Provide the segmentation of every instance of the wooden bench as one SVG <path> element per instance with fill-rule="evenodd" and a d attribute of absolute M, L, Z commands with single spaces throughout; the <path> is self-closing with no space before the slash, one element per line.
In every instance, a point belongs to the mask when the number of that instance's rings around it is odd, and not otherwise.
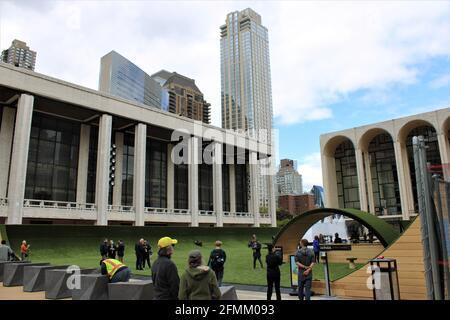
<path fill-rule="evenodd" d="M 345 259 L 348 261 L 349 261 L 349 269 L 354 269 L 356 268 L 355 261 L 358 259 L 354 257 L 350 257 Z"/>

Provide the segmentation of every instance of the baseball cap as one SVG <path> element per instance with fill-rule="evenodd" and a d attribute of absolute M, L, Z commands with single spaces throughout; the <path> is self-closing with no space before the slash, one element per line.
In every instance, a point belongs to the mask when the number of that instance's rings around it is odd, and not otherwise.
<path fill-rule="evenodd" d="M 172 245 L 176 244 L 179 242 L 175 239 L 173 239 L 169 237 L 164 237 L 160 239 L 159 239 L 158 243 L 158 247 L 160 248 L 164 248 L 169 246 Z"/>

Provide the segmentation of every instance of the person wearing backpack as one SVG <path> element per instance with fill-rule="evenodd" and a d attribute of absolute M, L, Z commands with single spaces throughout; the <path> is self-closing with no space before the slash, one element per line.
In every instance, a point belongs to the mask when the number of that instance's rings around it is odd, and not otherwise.
<path fill-rule="evenodd" d="M 215 243 L 215 249 L 212 250 L 210 256 L 208 263 L 208 264 L 214 272 L 216 276 L 217 281 L 219 288 L 222 284 L 222 283 L 224 272 L 224 266 L 226 259 L 226 255 L 225 251 L 221 248 L 222 246 L 222 242 L 218 240 Z"/>

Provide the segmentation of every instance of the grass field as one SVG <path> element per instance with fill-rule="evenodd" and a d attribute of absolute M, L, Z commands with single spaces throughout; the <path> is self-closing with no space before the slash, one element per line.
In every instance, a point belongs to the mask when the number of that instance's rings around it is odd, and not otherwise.
<path fill-rule="evenodd" d="M 262 243 L 270 242 L 272 237 L 279 230 L 272 228 L 253 229 L 249 228 L 200 228 L 196 229 L 179 227 L 144 227 L 140 228 L 118 227 L 84 227 L 63 226 L 59 228 L 52 226 L 8 226 L 8 237 L 13 249 L 17 252 L 22 239 L 26 239 L 31 245 L 31 253 L 30 257 L 33 262 L 49 262 L 55 265 L 66 264 L 74 264 L 83 267 L 98 267 L 100 258 L 99 253 L 99 246 L 103 237 L 110 237 L 116 242 L 120 239 L 124 240 L 126 245 L 125 262 L 135 274 L 150 275 L 150 271 L 147 267 L 144 271 L 135 271 L 135 263 L 134 244 L 140 236 L 149 239 L 155 253 L 151 258 L 152 264 L 156 257 L 157 248 L 156 243 L 161 236 L 170 236 L 178 239 L 179 243 L 175 247 L 173 259 L 177 266 L 180 274 L 185 270 L 187 263 L 187 256 L 189 251 L 195 249 L 201 250 L 206 262 L 215 240 L 220 239 L 227 254 L 227 261 L 225 265 L 224 282 L 229 283 L 260 285 L 266 285 L 266 272 L 260 268 L 258 264 L 256 270 L 253 269 L 252 251 L 246 246 L 252 233 L 256 233 Z M 330 279 L 339 278 L 351 272 L 348 268 L 348 264 L 330 264 Z M 281 281 L 282 287 L 290 287 L 289 263 L 284 263 L 281 268 L 282 275 Z M 313 271 L 313 279 L 323 279 L 323 265 L 317 265 Z M 202 241 L 204 247 L 199 247 L 194 244 L 195 240 Z M 268 250 L 262 250 L 263 263 Z"/>

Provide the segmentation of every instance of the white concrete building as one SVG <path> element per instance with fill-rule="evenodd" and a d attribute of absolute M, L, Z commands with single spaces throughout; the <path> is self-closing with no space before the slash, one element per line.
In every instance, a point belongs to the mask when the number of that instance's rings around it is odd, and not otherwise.
<path fill-rule="evenodd" d="M 270 145 L 240 134 L 155 109 L 151 110 L 143 105 L 26 70 L 0 63 L 0 223 L 14 224 L 31 223 L 78 223 L 104 225 L 110 224 L 214 226 L 239 225 L 276 225 L 274 189 L 268 214 L 259 214 L 257 182 L 257 159 L 270 158 Z M 205 163 L 205 154 L 209 151 L 214 162 Z M 183 156 L 185 163 L 178 163 L 173 155 Z"/>
<path fill-rule="evenodd" d="M 336 132 L 320 135 L 323 180 L 325 192 L 325 206 L 339 208 L 356 208 L 376 214 L 383 218 L 388 218 L 407 220 L 418 212 L 415 172 L 412 145 L 412 136 L 424 135 L 427 146 L 427 160 L 435 171 L 440 171 L 446 180 L 450 179 L 449 163 L 450 155 L 449 139 L 450 119 L 450 108 L 438 110 Z"/>

